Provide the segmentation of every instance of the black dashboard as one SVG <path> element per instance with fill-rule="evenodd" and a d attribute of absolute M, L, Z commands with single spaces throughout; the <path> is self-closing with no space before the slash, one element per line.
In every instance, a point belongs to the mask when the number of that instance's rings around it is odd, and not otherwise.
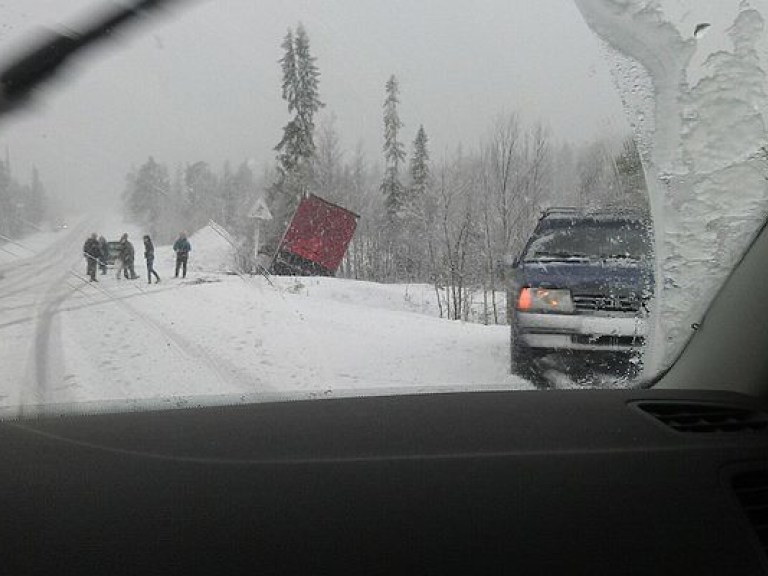
<path fill-rule="evenodd" d="M 5 574 L 591 574 L 688 574 L 749 575 L 767 573 L 768 479 L 768 416 L 759 401 L 730 393 L 654 390 L 486 392 L 316 400 L 127 413 L 27 418 L 0 423 L 0 573 Z"/>

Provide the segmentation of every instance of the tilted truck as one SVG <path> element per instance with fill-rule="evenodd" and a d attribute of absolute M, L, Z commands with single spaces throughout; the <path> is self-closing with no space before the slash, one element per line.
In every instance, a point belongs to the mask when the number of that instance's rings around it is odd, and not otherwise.
<path fill-rule="evenodd" d="M 342 261 L 356 229 L 359 216 L 351 211 L 312 194 L 301 201 L 284 234 L 271 265 L 271 272 L 280 275 L 299 275 L 334 276 Z"/>

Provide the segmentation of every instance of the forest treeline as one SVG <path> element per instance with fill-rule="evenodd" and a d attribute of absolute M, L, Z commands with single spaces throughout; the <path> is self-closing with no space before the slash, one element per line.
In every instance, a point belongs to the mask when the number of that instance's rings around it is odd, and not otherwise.
<path fill-rule="evenodd" d="M 169 241 L 181 230 L 194 231 L 213 219 L 240 242 L 243 254 L 254 254 L 254 220 L 250 217 L 255 201 L 263 197 L 274 217 L 262 231 L 259 251 L 271 257 L 299 200 L 311 193 L 350 209 L 360 216 L 358 228 L 337 276 L 379 282 L 432 283 L 439 297 L 443 315 L 455 319 L 465 318 L 481 298 L 483 322 L 505 322 L 502 300 L 504 263 L 521 250 L 542 209 L 551 206 L 615 206 L 647 209 L 646 189 L 641 160 L 631 137 L 606 139 L 576 146 L 567 144 L 539 122 L 524 122 L 519 114 L 509 113 L 492 118 L 481 141 L 473 148 L 457 141 L 451 153 L 436 155 L 431 151 L 428 125 L 404 126 L 399 110 L 406 105 L 396 74 L 382 80 L 382 154 L 374 159 L 367 156 L 361 142 L 352 150 L 345 148 L 336 127 L 336 115 L 324 109 L 319 90 L 320 73 L 304 28 L 300 25 L 283 37 L 281 65 L 283 81 L 280 89 L 290 117 L 276 141 L 274 163 L 256 173 L 256 167 L 246 162 L 215 167 L 201 158 L 172 168 L 152 157 L 128 172 L 123 198 L 126 215 L 163 242 Z M 241 262 L 245 272 L 253 271 L 254 261 Z"/>

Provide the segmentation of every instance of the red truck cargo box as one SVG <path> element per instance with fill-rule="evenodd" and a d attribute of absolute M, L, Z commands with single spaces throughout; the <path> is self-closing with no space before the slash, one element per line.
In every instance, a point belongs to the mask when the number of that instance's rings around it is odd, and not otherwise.
<path fill-rule="evenodd" d="M 356 228 L 358 215 L 348 210 L 314 195 L 311 195 L 300 202 L 281 244 L 279 253 L 287 252 L 317 265 L 331 273 L 335 273 L 342 261 Z"/>

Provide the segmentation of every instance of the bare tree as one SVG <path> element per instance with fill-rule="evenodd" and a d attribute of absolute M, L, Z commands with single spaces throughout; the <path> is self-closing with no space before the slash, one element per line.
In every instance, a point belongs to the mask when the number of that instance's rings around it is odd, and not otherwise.
<path fill-rule="evenodd" d="M 477 210 L 474 194 L 477 187 L 476 171 L 471 169 L 472 159 L 466 158 L 459 151 L 450 162 L 444 159 L 439 168 L 434 187 L 437 200 L 437 211 L 435 236 L 429 242 L 429 253 L 431 257 L 432 278 L 438 293 L 443 289 L 445 294 L 442 304 L 449 318 L 454 319 L 467 318 L 468 310 L 465 304 L 475 278 L 476 265 L 479 255 L 480 238 L 477 219 Z"/>
<path fill-rule="evenodd" d="M 490 133 L 481 146 L 479 165 L 480 198 L 484 264 L 482 274 L 484 318 L 492 317 L 494 323 L 500 322 L 500 308 L 497 299 L 499 262 L 509 255 L 519 252 L 535 221 L 536 215 L 547 200 L 552 180 L 552 167 L 548 134 L 540 123 L 526 130 L 522 127 L 516 115 L 512 114 L 496 121 Z"/>

